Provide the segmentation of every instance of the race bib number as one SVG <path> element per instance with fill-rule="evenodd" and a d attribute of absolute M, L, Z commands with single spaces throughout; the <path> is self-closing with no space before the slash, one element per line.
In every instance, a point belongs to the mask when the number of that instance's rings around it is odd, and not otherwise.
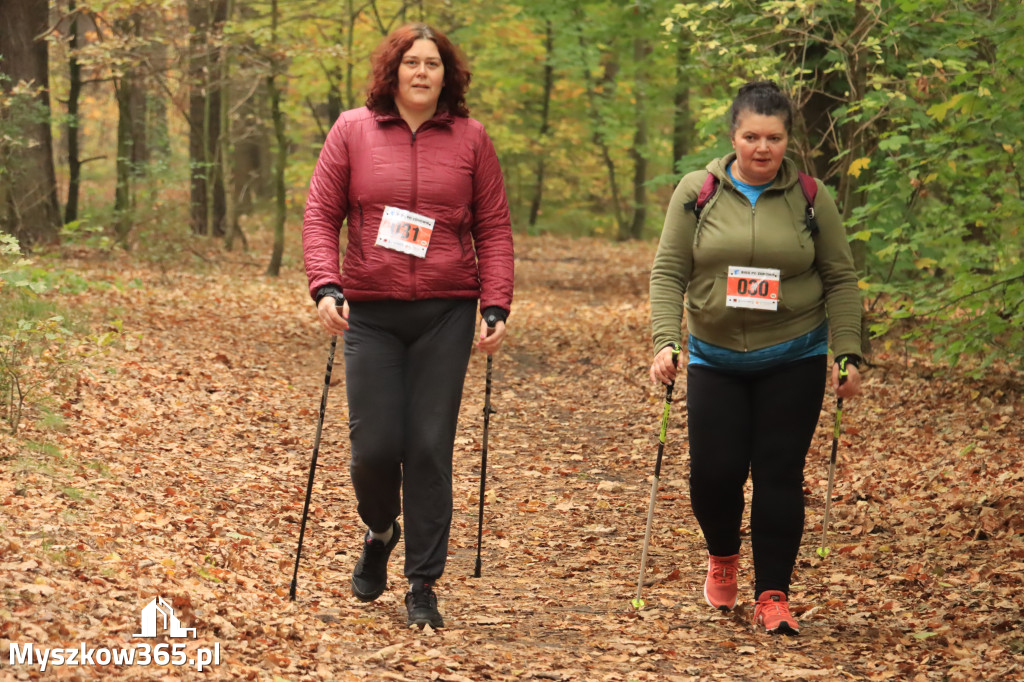
<path fill-rule="evenodd" d="M 435 219 L 397 208 L 386 206 L 383 214 L 375 245 L 408 254 L 421 258 L 425 258 L 431 237 Z"/>
<path fill-rule="evenodd" d="M 728 266 L 728 274 L 726 296 L 726 307 L 776 311 L 778 306 L 780 282 L 780 269 Z"/>

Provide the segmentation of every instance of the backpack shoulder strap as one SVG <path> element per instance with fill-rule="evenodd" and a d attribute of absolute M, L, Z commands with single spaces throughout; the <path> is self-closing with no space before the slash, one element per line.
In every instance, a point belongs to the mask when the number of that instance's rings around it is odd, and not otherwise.
<path fill-rule="evenodd" d="M 718 180 L 713 174 L 709 172 L 706 177 L 695 201 L 687 205 L 693 212 L 695 217 L 699 219 L 703 209 L 715 192 L 718 185 Z"/>
<path fill-rule="evenodd" d="M 799 182 L 801 189 L 806 201 L 806 223 L 812 234 L 817 234 L 819 227 L 816 219 L 814 206 L 817 192 L 817 183 L 813 177 L 801 171 L 798 174 Z"/>

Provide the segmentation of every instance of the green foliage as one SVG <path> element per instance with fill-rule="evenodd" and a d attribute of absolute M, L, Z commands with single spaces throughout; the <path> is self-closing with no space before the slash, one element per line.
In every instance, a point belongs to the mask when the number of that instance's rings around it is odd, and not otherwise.
<path fill-rule="evenodd" d="M 93 337 L 73 330 L 61 310 L 41 295 L 49 290 L 54 277 L 50 271 L 36 268 L 31 260 L 22 257 L 17 241 L 9 234 L 0 233 L 0 415 L 12 435 L 17 433 L 26 407 L 35 406 L 45 410 L 48 401 L 69 391 L 79 361 L 83 356 L 106 347 L 117 338 L 115 332 Z M 80 277 L 74 276 L 68 279 L 68 290 L 85 285 Z M 43 423 L 59 424 L 59 419 L 47 418 L 44 414 Z"/>
<path fill-rule="evenodd" d="M 714 88 L 721 111 L 740 82 L 769 77 L 790 88 L 799 107 L 792 150 L 834 186 L 868 293 L 870 331 L 877 337 L 893 334 L 931 348 L 936 360 L 955 365 L 969 359 L 969 370 L 978 371 L 1000 358 L 1019 364 L 1024 355 L 1024 256 L 1021 151 L 1024 147 L 1024 119 L 1018 114 L 1024 91 L 1019 75 L 1024 61 L 1024 19 L 1015 3 L 965 5 L 928 0 L 893 3 L 808 0 L 765 2 L 721 1 L 677 3 L 667 22 L 684 24 L 696 35 L 697 57 L 725 88 Z M 706 103 L 701 112 L 706 122 L 716 108 Z M 712 130 L 705 122 L 700 129 L 712 143 Z"/>
<path fill-rule="evenodd" d="M 287 224 L 299 224 L 306 188 L 333 111 L 363 104 L 371 53 L 386 33 L 406 21 L 427 21 L 447 33 L 465 51 L 473 76 L 467 104 L 492 136 L 502 164 L 515 228 L 526 231 L 535 198 L 543 196 L 532 231 L 617 237 L 635 209 L 647 208 L 647 234 L 655 234 L 676 179 L 730 150 L 725 112 L 737 86 L 750 79 L 772 78 L 792 92 L 799 108 L 791 150 L 801 163 L 827 181 L 844 214 L 876 336 L 933 344 L 939 359 L 953 364 L 970 357 L 972 366 L 1022 357 L 1021 244 L 1024 126 L 1019 103 L 1024 100 L 1024 16 L 1017 2 L 950 3 L 943 0 L 685 0 L 549 0 L 543 3 L 519 1 L 378 0 L 372 3 L 277 2 L 278 22 L 273 26 L 270 0 L 235 3 L 226 25 L 214 27 L 202 49 L 221 51 L 227 66 L 221 73 L 189 73 L 190 44 L 185 3 L 119 1 L 78 4 L 105 29 L 89 36 L 76 53 L 95 92 L 131 72 L 164 104 L 168 151 L 131 181 L 137 201 L 119 215 L 106 206 L 116 182 L 114 137 L 112 92 L 84 101 L 80 127 L 85 144 L 81 219 L 63 233 L 70 243 L 104 251 L 119 242 L 170 269 L 206 245 L 195 242 L 188 227 L 188 106 L 183 89 L 221 87 L 231 106 L 229 149 L 244 138 L 271 149 L 267 77 L 273 74 L 288 153 L 284 179 Z M 678 108 L 688 109 L 693 131 L 683 159 L 673 157 Z M 16 158 L 18 138 L 7 115 L 0 117 L 0 158 Z M 17 115 L 32 118 L 34 92 L 26 88 L 0 101 L 3 111 L 12 113 L 11 96 L 21 97 Z M 66 59 L 51 59 L 53 97 L 61 100 Z M 270 198 L 268 158 L 259 170 L 257 206 Z M 634 185 L 634 168 L 646 163 L 646 197 Z M 688 84 L 686 104 L 676 101 L 679 82 Z M 124 30 L 136 17 L 141 16 L 146 30 Z M 112 226 L 126 222 L 133 230 L 120 236 Z M 545 89 L 546 67 L 554 75 L 549 94 Z M 67 49 L 63 40 L 51 38 L 51 49 Z M 60 286 L 73 286 L 71 277 L 62 273 Z M 14 166 L 0 162 L 0 178 Z M 270 224 L 262 215 L 249 224 Z"/>

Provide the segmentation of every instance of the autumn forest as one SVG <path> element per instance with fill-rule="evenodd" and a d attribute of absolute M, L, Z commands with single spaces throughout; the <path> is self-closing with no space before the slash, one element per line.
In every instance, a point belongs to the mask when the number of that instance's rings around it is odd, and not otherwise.
<path fill-rule="evenodd" d="M 210 0 L 0 0 L 0 679 L 483 680 L 1024 680 L 1024 238 L 1024 9 L 1018 1 L 858 0 L 518 0 Z M 442 591 L 447 628 L 407 629 L 400 563 L 391 564 L 391 589 L 370 605 L 354 600 L 348 586 L 362 530 L 350 481 L 346 391 L 340 351 L 331 377 L 294 601 L 289 594 L 330 342 L 308 297 L 300 231 L 310 176 L 329 128 L 343 111 L 364 105 L 371 51 L 390 30 L 422 20 L 444 31 L 464 52 L 473 74 L 466 102 L 492 138 L 503 171 L 515 238 L 515 293 L 505 346 L 493 358 L 488 467 L 481 467 L 486 357 L 471 357 L 454 445 L 454 523 Z M 862 293 L 863 392 L 844 406 L 828 526 L 823 522 L 837 397 L 829 387 L 804 472 L 806 519 L 791 595 L 800 637 L 770 637 L 752 627 L 750 603 L 724 615 L 703 603 L 706 551 L 689 502 L 685 383 L 671 407 L 646 566 L 640 562 L 665 390 L 652 383 L 649 278 L 669 198 L 680 177 L 731 150 L 725 110 L 741 83 L 774 79 L 797 106 L 789 157 L 823 182 L 840 209 Z M 152 600 L 195 635 L 152 639 L 149 664 L 116 662 L 113 654 L 136 646 Z M 482 575 L 473 576 L 482 501 Z M 72 648 L 84 663 L 39 659 Z M 749 562 L 740 566 L 740 593 L 749 601 Z M 640 576 L 645 604 L 632 605 Z"/>

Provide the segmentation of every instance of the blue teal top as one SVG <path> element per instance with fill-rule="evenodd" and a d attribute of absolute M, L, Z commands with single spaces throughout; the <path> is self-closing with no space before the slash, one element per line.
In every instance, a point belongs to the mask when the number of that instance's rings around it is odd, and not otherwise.
<path fill-rule="evenodd" d="M 774 180 L 764 184 L 758 185 L 750 185 L 738 180 L 731 172 L 732 163 L 726 169 L 729 174 L 729 176 L 737 190 L 738 190 L 748 198 L 752 207 L 756 206 L 756 201 L 764 191 L 773 184 Z"/>
<path fill-rule="evenodd" d="M 819 355 L 828 355 L 828 323 L 824 322 L 811 332 L 786 342 L 748 352 L 736 351 L 724 348 L 702 341 L 691 334 L 688 339 L 689 364 L 708 366 L 717 369 L 745 372 L 752 372 Z"/>

